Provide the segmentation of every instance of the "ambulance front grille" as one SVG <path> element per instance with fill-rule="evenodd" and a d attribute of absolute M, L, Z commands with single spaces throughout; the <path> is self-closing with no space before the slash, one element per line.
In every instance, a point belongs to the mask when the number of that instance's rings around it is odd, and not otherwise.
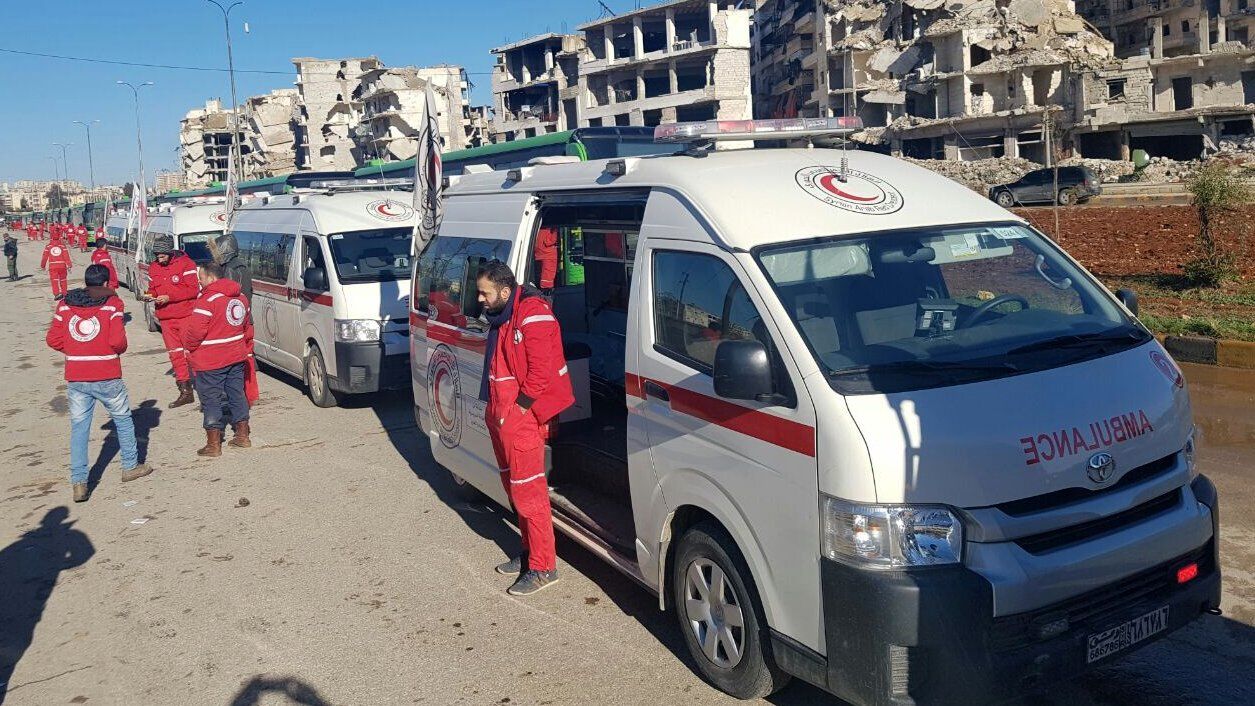
<path fill-rule="evenodd" d="M 1173 469 L 1177 465 L 1178 454 L 1174 453 L 1130 470 L 1109 486 L 1097 489 L 1091 489 L 1079 487 L 1069 488 L 996 505 L 997 509 L 1010 516 L 1018 517 L 1051 510 L 1132 486 L 1152 479 Z"/>
<path fill-rule="evenodd" d="M 1033 554 L 1042 554 L 1096 538 L 1128 527 L 1174 509 L 1180 503 L 1181 489 L 1177 488 L 1132 508 L 1098 519 L 1024 537 L 1014 540 L 1021 548 Z"/>

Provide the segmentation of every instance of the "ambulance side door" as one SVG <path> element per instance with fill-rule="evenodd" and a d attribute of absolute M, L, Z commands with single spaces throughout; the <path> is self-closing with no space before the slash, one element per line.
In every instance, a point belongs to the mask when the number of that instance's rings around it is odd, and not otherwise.
<path fill-rule="evenodd" d="M 820 533 L 814 409 L 793 359 L 780 343 L 784 340 L 743 260 L 702 237 L 706 229 L 676 195 L 656 190 L 651 197 L 638 251 L 634 305 L 636 366 L 628 381 L 629 408 L 645 422 L 652 463 L 664 502 L 634 503 L 639 537 L 660 539 L 666 515 L 681 506 L 695 506 L 712 514 L 735 540 L 749 567 L 771 627 L 814 649 L 820 649 L 817 627 L 822 619 L 818 557 Z M 763 344 L 771 356 L 779 401 L 728 400 L 715 393 L 713 371 L 717 347 L 727 341 L 755 341 Z"/>
<path fill-rule="evenodd" d="M 425 346 L 414 345 L 411 358 L 415 383 L 426 385 L 427 394 L 415 396 L 421 407 L 426 401 L 426 421 L 433 457 L 441 465 L 503 505 L 508 505 L 484 419 L 486 402 L 480 399 L 488 325 L 481 317 L 476 285 L 477 268 L 488 259 L 500 259 L 521 272 L 524 262 L 518 243 L 527 241 L 534 212 L 531 194 L 510 193 L 460 196 L 448 199 L 439 236 L 424 249 L 417 264 L 412 336 L 425 338 Z"/>

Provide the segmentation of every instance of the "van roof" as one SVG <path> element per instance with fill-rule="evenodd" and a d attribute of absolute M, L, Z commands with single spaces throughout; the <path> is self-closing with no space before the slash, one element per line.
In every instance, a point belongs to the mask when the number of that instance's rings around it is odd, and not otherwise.
<path fill-rule="evenodd" d="M 463 175 L 446 192 L 448 196 L 476 193 L 565 191 L 595 189 L 663 188 L 685 194 L 729 249 L 746 250 L 762 244 L 814 237 L 850 235 L 892 230 L 978 222 L 1023 220 L 957 182 L 916 165 L 878 153 L 833 149 L 742 149 L 714 151 L 703 157 L 669 156 L 629 158 L 632 167 L 627 174 L 613 179 L 604 172 L 609 160 L 536 166 L 519 183 L 507 182 L 505 171 Z M 843 184 L 838 177 L 843 156 L 848 160 L 848 178 Z"/>
<path fill-rule="evenodd" d="M 150 223 L 159 218 L 164 217 L 171 217 L 171 230 L 172 234 L 199 233 L 213 231 L 221 231 L 225 228 L 226 218 L 226 206 L 222 203 L 212 203 L 208 204 L 197 204 L 175 205 L 166 210 L 160 210 L 149 214 L 148 219 Z"/>
<path fill-rule="evenodd" d="M 234 227 L 261 218 L 263 222 L 273 225 L 287 225 L 287 220 L 267 215 L 285 211 L 292 213 L 310 212 L 320 233 L 325 234 L 382 228 L 412 227 L 415 222 L 411 191 L 372 190 L 350 190 L 333 193 L 316 192 L 312 193 L 288 194 L 246 201 L 235 213 Z"/>

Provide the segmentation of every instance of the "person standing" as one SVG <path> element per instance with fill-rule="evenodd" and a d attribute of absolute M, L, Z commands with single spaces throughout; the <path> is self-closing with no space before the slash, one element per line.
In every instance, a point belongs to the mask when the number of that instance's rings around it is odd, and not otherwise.
<path fill-rule="evenodd" d="M 144 299 L 155 303 L 155 314 L 161 326 L 163 339 L 175 376 L 179 395 L 168 407 L 175 408 L 195 402 L 188 358 L 182 340 L 182 329 L 192 311 L 195 300 L 199 293 L 196 264 L 182 252 L 175 250 L 172 237 L 168 233 L 155 236 L 153 247 L 154 261 L 148 265 L 149 284 Z"/>
<path fill-rule="evenodd" d="M 94 243 L 95 247 L 92 253 L 91 258 L 92 263 L 101 265 L 105 267 L 109 270 L 109 280 L 108 287 L 115 290 L 118 288 L 118 281 L 116 269 L 112 261 L 111 256 L 107 248 L 107 241 L 98 236 Z"/>
<path fill-rule="evenodd" d="M 249 355 L 252 349 L 254 332 L 249 303 L 237 282 L 226 278 L 225 268 L 221 264 L 211 262 L 200 265 L 198 276 L 202 291 L 183 330 L 183 343 L 188 352 L 203 413 L 203 426 L 206 432 L 206 445 L 197 452 L 199 456 L 220 457 L 225 425 L 223 418 L 224 408 L 229 412 L 234 434 L 228 445 L 239 448 L 251 448 L 249 403 L 245 389 L 249 373 Z"/>
<path fill-rule="evenodd" d="M 5 256 L 8 269 L 8 277 L 9 281 L 18 281 L 18 276 L 17 268 L 18 248 L 16 237 L 11 233 L 6 233 L 4 237 L 3 251 Z"/>
<path fill-rule="evenodd" d="M 532 594 L 558 581 L 554 535 L 544 462 L 548 423 L 575 401 L 564 355 L 559 325 L 546 298 L 533 288 L 520 286 L 508 265 L 495 259 L 482 265 L 477 276 L 478 299 L 490 322 L 480 397 L 487 402 L 485 419 L 504 487 L 518 516 L 522 547 L 521 555 L 496 567 L 497 573 L 519 575 L 507 592 L 518 597 Z"/>
<path fill-rule="evenodd" d="M 70 453 L 70 474 L 74 502 L 85 502 L 91 496 L 88 484 L 88 446 L 94 409 L 97 400 L 103 404 L 113 420 L 123 467 L 121 479 L 125 483 L 152 473 L 152 467 L 139 463 L 134 426 L 126 387 L 122 379 L 120 356 L 127 348 L 122 300 L 106 286 L 108 271 L 100 265 L 91 265 L 85 270 L 84 287 L 69 291 L 55 311 L 46 336 L 47 345 L 65 355 L 64 369 L 71 422 Z"/>
<path fill-rule="evenodd" d="M 79 224 L 76 228 L 76 232 L 79 250 L 82 254 L 88 251 L 88 231 L 85 225 Z"/>
<path fill-rule="evenodd" d="M 48 271 L 54 300 L 66 296 L 68 272 L 73 267 L 68 246 L 62 242 L 59 236 L 54 235 L 45 248 L 41 260 L 40 269 Z"/>

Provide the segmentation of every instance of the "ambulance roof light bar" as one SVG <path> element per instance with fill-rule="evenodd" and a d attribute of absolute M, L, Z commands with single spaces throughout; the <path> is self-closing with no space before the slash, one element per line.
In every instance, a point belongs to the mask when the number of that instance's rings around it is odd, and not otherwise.
<path fill-rule="evenodd" d="M 313 180 L 307 188 L 292 189 L 293 193 L 311 193 L 315 192 L 330 193 L 345 191 L 370 190 L 412 189 L 415 184 L 412 178 L 400 178 L 358 179 L 339 179 Z"/>
<path fill-rule="evenodd" d="M 860 118 L 852 116 L 841 117 L 746 120 L 717 120 L 664 124 L 655 127 L 654 138 L 655 142 L 687 142 L 702 141 L 802 139 L 820 137 L 840 137 L 864 129 Z"/>

